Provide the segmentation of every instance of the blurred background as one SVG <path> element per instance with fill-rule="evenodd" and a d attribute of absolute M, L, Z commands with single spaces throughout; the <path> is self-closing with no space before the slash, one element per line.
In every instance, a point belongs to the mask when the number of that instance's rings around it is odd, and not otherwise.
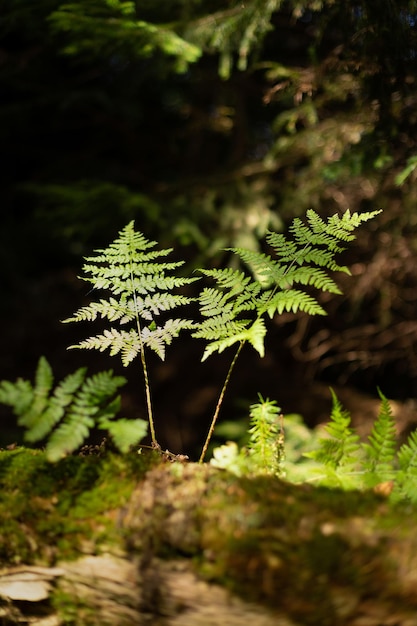
<path fill-rule="evenodd" d="M 130 220 L 149 238 L 175 249 L 172 259 L 186 259 L 186 273 L 200 267 L 223 267 L 231 261 L 224 248 L 235 245 L 260 250 L 267 229 L 284 231 L 290 220 L 313 207 L 322 217 L 338 212 L 383 209 L 383 213 L 362 228 L 342 260 L 351 267 L 353 277 L 338 277 L 344 296 L 320 296 L 329 316 L 319 319 L 284 314 L 271 323 L 264 360 L 247 346 L 236 368 L 222 413 L 222 420 L 242 421 L 259 393 L 277 401 L 285 413 L 300 413 L 311 426 L 329 417 L 330 385 L 334 387 L 358 424 L 369 422 L 378 404 L 377 386 L 393 401 L 402 429 L 417 423 L 417 3 L 413 0 L 360 0 L 348 3 L 331 0 L 137 0 L 75 0 L 67 4 L 58 0 L 2 0 L 0 15 L 0 67 L 1 225 L 0 229 L 1 323 L 0 379 L 33 378 L 39 356 L 46 355 L 58 380 L 83 364 L 92 372 L 110 368 L 130 378 L 123 397 L 124 415 L 146 417 L 140 366 L 133 364 L 125 371 L 117 359 L 105 354 L 65 350 L 93 332 L 92 328 L 60 323 L 88 300 L 88 284 L 78 280 L 84 256 L 109 244 Z M 194 457 L 203 439 L 232 355 L 227 352 L 200 364 L 204 345 L 184 339 L 172 344 L 165 363 L 149 358 L 160 444 Z M 0 446 L 20 440 L 14 419 L 6 407 L 0 406 Z"/>

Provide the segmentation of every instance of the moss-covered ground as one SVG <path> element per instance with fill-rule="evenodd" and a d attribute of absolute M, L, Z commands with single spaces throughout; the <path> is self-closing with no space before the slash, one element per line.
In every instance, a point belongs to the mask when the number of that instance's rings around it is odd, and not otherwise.
<path fill-rule="evenodd" d="M 103 456 L 69 456 L 54 464 L 48 462 L 43 452 L 22 448 L 0 452 L 0 563 L 9 564 L 44 562 L 51 566 L 58 558 L 66 559 L 79 554 L 82 542 L 89 542 L 91 546 L 117 541 L 114 519 L 114 513 L 126 504 L 132 491 L 155 460 L 152 455 L 129 454 L 122 457 L 108 452 Z"/>

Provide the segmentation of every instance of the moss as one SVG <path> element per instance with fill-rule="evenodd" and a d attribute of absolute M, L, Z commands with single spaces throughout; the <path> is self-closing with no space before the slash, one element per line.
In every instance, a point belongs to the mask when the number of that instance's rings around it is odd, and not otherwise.
<path fill-rule="evenodd" d="M 51 562 L 58 558 L 68 558 L 79 549 L 81 541 L 90 540 L 97 544 L 116 540 L 112 515 L 113 510 L 125 504 L 138 481 L 155 461 L 155 456 L 134 454 L 122 456 L 109 453 L 103 456 L 70 456 L 54 464 L 49 463 L 42 452 L 23 448 L 0 452 L 0 517 L 2 521 L 0 539 L 0 562 L 11 563 L 25 562 L 30 563 L 40 559 Z"/>
<path fill-rule="evenodd" d="M 59 615 L 61 622 L 67 626 L 78 626 L 81 624 L 85 626 L 93 625 L 97 624 L 97 616 L 95 611 L 85 602 L 70 593 L 57 589 L 55 589 L 51 597 L 51 606 L 56 610 Z"/>

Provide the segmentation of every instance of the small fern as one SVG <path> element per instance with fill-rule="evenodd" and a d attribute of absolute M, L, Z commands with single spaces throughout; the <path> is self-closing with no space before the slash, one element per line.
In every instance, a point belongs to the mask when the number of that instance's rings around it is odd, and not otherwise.
<path fill-rule="evenodd" d="M 325 429 L 329 437 L 319 439 L 319 447 L 315 450 L 305 454 L 306 458 L 311 458 L 323 467 L 324 473 L 319 472 L 320 482 L 329 486 L 346 486 L 355 487 L 359 486 L 359 472 L 358 467 L 361 456 L 361 448 L 358 435 L 354 433 L 350 426 L 351 419 L 349 413 L 344 410 L 335 393 L 331 390 L 333 403 L 330 420 Z"/>
<path fill-rule="evenodd" d="M 410 434 L 406 443 L 402 445 L 398 453 L 398 471 L 395 482 L 396 488 L 393 493 L 394 499 L 401 498 L 406 498 L 417 503 L 417 430 Z"/>
<path fill-rule="evenodd" d="M 396 441 L 396 429 L 394 417 L 389 402 L 379 389 L 378 391 L 381 401 L 380 409 L 378 415 L 368 439 L 368 443 L 363 444 L 363 448 L 365 455 L 362 465 L 363 471 L 363 486 L 372 488 L 381 483 L 393 480 L 395 472 L 395 464 L 397 444 Z"/>
<path fill-rule="evenodd" d="M 49 461 L 55 461 L 79 448 L 89 435 L 92 428 L 107 430 L 119 451 L 125 452 L 133 445 L 137 443 L 146 435 L 147 425 L 144 420 L 113 420 L 120 408 L 120 397 L 114 395 L 126 381 L 125 377 L 114 376 L 112 371 L 102 372 L 87 378 L 85 368 L 81 368 L 69 375 L 53 389 L 54 382 L 52 370 L 47 360 L 41 356 L 36 372 L 34 386 L 28 381 L 20 379 L 13 383 L 9 381 L 0 381 L 0 402 L 12 407 L 17 417 L 18 425 L 25 428 L 24 438 L 29 444 L 47 439 L 46 454 Z"/>
<path fill-rule="evenodd" d="M 251 474 L 264 474 L 278 476 L 283 476 L 284 458 L 284 435 L 282 422 L 283 418 L 275 401 L 265 400 L 259 394 L 259 402 L 250 406 L 250 415 L 249 440 L 247 446 L 239 449 L 235 442 L 229 442 L 214 449 L 211 464 L 220 469 L 225 469 L 239 476 Z"/>
<path fill-rule="evenodd" d="M 144 378 L 148 416 L 153 446 L 158 447 L 155 430 L 147 365 L 145 355 L 145 348 L 150 348 L 164 361 L 166 347 L 184 329 L 190 329 L 195 326 L 191 320 L 176 318 L 168 319 L 158 325 L 155 321 L 159 316 L 191 302 L 191 298 L 177 293 L 171 293 L 174 289 L 183 287 L 198 279 L 178 277 L 169 274 L 182 265 L 184 261 L 168 262 L 162 260 L 173 250 L 169 249 L 155 250 L 156 242 L 147 240 L 142 233 L 135 231 L 133 220 L 119 234 L 118 238 L 105 249 L 96 251 L 98 255 L 86 258 L 87 263 L 83 267 L 85 274 L 82 278 L 92 284 L 94 289 L 104 289 L 114 294 L 107 299 L 101 299 L 81 308 L 71 317 L 63 322 L 93 321 L 100 317 L 112 323 L 117 322 L 121 326 L 131 323 L 132 327 L 127 330 L 113 327 L 107 329 L 101 334 L 93 336 L 69 348 L 95 349 L 101 351 L 110 350 L 110 356 L 120 354 L 123 366 L 128 366 L 139 354 L 141 361 Z"/>
<path fill-rule="evenodd" d="M 277 476 L 282 475 L 284 459 L 284 434 L 283 430 L 281 410 L 277 405 L 275 401 L 265 400 L 259 395 L 259 403 L 253 404 L 250 408 L 250 420 L 248 451 L 252 461 L 252 465 L 256 466 L 258 472 L 272 474 Z"/>
<path fill-rule="evenodd" d="M 312 210 L 307 211 L 307 224 L 298 218 L 294 219 L 289 229 L 291 237 L 271 232 L 267 236 L 267 242 L 273 250 L 274 256 L 238 248 L 231 249 L 249 268 L 251 276 L 239 270 L 225 269 L 201 270 L 202 274 L 214 280 L 216 286 L 203 288 L 199 298 L 202 319 L 193 332 L 193 337 L 205 340 L 207 344 L 203 356 L 203 361 L 216 352 L 220 353 L 237 343 L 237 349 L 223 385 L 200 459 L 204 459 L 234 365 L 244 345 L 248 342 L 263 358 L 265 350 L 264 344 L 266 333 L 265 316 L 271 318 L 286 311 L 294 313 L 301 311 L 310 315 L 325 315 L 325 312 L 314 296 L 295 285 L 341 294 L 340 290 L 329 274 L 336 271 L 350 274 L 348 267 L 336 263 L 335 256 L 344 250 L 346 244 L 355 238 L 353 231 L 362 223 L 374 218 L 381 211 L 376 211 L 359 214 L 346 211 L 343 216 L 333 215 L 326 222 Z"/>

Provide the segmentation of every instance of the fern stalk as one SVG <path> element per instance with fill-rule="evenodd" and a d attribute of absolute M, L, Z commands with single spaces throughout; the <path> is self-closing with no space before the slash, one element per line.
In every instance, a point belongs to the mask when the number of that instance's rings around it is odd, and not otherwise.
<path fill-rule="evenodd" d="M 243 347 L 246 342 L 245 341 L 241 341 L 236 352 L 234 357 L 230 365 L 222 388 L 219 396 L 206 439 L 199 459 L 199 463 L 203 462 L 207 452 L 209 444 L 211 440 L 218 417 L 224 398 L 232 373 L 238 358 Z"/>
<path fill-rule="evenodd" d="M 135 315 L 137 329 L 140 347 L 140 356 L 142 368 L 144 382 L 146 403 L 147 407 L 147 412 L 150 431 L 152 444 L 154 447 L 158 447 L 156 436 L 151 395 L 151 391 L 148 372 L 141 326 L 140 322 L 136 291 L 134 287 L 133 270 L 130 264 L 130 272 Z"/>

